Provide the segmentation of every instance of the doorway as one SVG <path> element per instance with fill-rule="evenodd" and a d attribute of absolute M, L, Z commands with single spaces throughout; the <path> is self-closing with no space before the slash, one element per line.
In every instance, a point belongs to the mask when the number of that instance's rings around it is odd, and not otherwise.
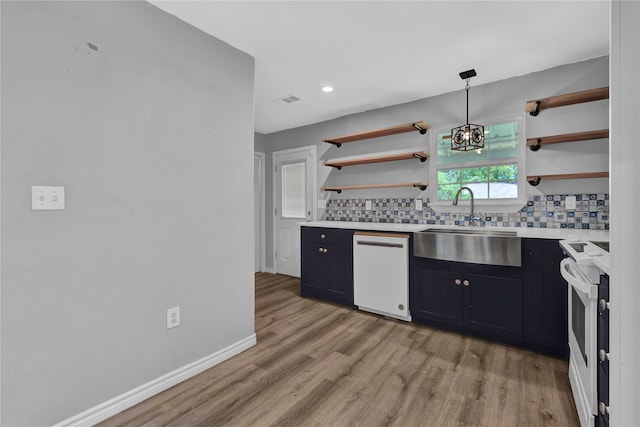
<path fill-rule="evenodd" d="M 316 145 L 273 152 L 274 176 L 273 184 L 274 204 L 274 272 L 300 278 L 300 222 L 315 220 L 316 178 Z"/>

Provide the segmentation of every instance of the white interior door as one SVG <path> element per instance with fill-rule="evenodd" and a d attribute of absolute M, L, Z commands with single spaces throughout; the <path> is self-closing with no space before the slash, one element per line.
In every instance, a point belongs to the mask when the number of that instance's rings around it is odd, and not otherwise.
<path fill-rule="evenodd" d="M 254 271 L 258 272 L 263 270 L 264 246 L 264 153 L 254 153 L 254 218 L 255 266 Z"/>
<path fill-rule="evenodd" d="M 274 262 L 275 272 L 300 278 L 300 222 L 313 220 L 315 215 L 314 201 L 315 197 L 315 169 L 316 149 L 315 145 L 296 149 L 274 152 L 275 175 L 274 180 L 274 225 L 275 235 Z"/>

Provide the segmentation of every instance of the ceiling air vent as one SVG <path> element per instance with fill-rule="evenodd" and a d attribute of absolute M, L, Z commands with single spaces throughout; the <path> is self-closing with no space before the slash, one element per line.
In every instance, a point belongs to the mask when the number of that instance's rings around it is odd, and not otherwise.
<path fill-rule="evenodd" d="M 300 101 L 300 98 L 292 94 L 288 95 L 271 101 L 279 105 L 287 105 L 295 102 Z"/>

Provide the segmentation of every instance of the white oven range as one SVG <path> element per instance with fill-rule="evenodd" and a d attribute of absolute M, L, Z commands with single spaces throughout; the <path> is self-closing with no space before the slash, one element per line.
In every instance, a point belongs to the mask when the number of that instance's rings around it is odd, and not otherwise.
<path fill-rule="evenodd" d="M 597 391 L 597 372 L 598 368 L 597 349 L 598 288 L 602 272 L 596 265 L 595 260 L 599 257 L 608 256 L 608 242 L 590 241 L 580 241 L 576 239 L 560 240 L 560 245 L 567 256 L 561 263 L 561 274 L 568 284 L 568 329 L 570 354 L 569 365 L 569 378 L 580 421 L 583 427 L 589 427 L 594 426 L 596 416 L 598 412 Z"/>

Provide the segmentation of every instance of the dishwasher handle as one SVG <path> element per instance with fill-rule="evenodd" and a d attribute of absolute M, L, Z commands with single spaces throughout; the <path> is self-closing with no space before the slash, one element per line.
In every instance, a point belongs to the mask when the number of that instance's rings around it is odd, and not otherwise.
<path fill-rule="evenodd" d="M 395 248 L 403 248 L 405 244 L 397 243 L 378 242 L 374 241 L 364 241 L 358 240 L 355 242 L 359 245 L 374 246 L 382 247 Z"/>

